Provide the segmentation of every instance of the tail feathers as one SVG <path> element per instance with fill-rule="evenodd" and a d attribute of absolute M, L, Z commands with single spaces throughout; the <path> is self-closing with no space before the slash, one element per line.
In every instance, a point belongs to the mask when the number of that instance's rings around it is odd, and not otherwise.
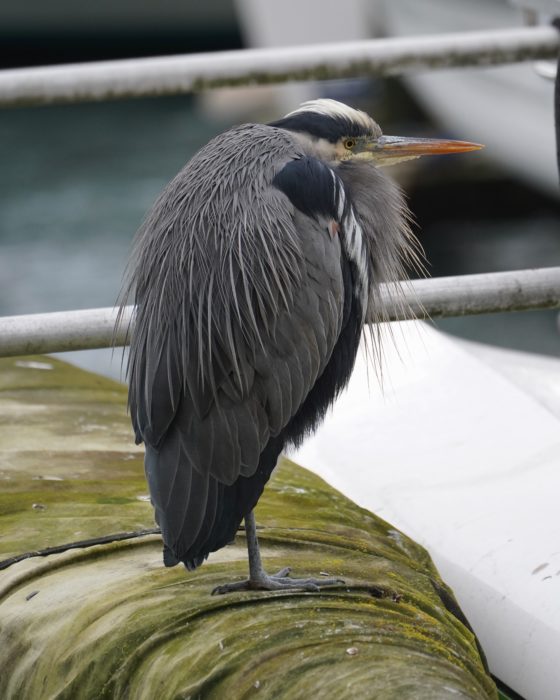
<path fill-rule="evenodd" d="M 179 564 L 181 561 L 166 544 L 164 544 L 163 551 L 163 562 L 166 567 L 173 567 Z M 183 561 L 184 566 L 190 571 L 193 571 L 201 565 L 206 559 L 208 555 L 206 554 L 197 557 L 193 559 L 189 559 L 185 558 Z"/>
<path fill-rule="evenodd" d="M 173 553 L 171 549 L 164 543 L 163 552 L 163 562 L 166 567 L 172 567 L 178 565 L 179 561 Z"/>
<path fill-rule="evenodd" d="M 278 438 L 271 439 L 263 452 L 256 472 L 250 477 L 240 477 L 231 485 L 222 484 L 212 477 L 198 473 L 180 448 L 180 440 L 170 432 L 158 450 L 146 445 L 145 469 L 157 521 L 161 528 L 164 542 L 163 561 L 165 566 L 170 567 L 182 562 L 189 571 L 197 568 L 205 561 L 209 554 L 222 548 L 233 541 L 243 518 L 254 508 L 274 468 L 284 442 Z"/>

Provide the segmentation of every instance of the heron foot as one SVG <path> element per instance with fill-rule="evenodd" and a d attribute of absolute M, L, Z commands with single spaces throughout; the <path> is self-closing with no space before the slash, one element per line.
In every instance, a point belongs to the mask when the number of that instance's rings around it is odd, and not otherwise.
<path fill-rule="evenodd" d="M 237 591 L 260 590 L 274 591 L 281 590 L 301 590 L 311 592 L 318 592 L 322 587 L 340 584 L 345 584 L 344 580 L 335 578 L 290 578 L 289 574 L 291 569 L 288 567 L 282 569 L 273 575 L 269 575 L 263 570 L 259 571 L 256 576 L 237 582 L 220 585 L 213 589 L 212 595 L 220 595 Z"/>

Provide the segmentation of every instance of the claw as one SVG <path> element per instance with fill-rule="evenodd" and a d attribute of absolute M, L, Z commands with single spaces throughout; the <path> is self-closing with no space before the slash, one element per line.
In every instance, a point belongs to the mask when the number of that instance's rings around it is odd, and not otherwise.
<path fill-rule="evenodd" d="M 344 580 L 335 578 L 321 578 L 293 579 L 289 577 L 291 567 L 285 567 L 273 575 L 269 575 L 263 570 L 258 543 L 254 515 L 251 511 L 245 517 L 245 529 L 246 533 L 250 575 L 248 579 L 218 586 L 212 590 L 212 595 L 221 595 L 232 592 L 254 590 L 266 590 L 270 591 L 285 590 L 302 590 L 312 592 L 318 592 L 323 587 L 341 584 L 345 584 Z"/>
<path fill-rule="evenodd" d="M 313 578 L 291 578 L 286 574 L 290 572 L 290 567 L 286 567 L 274 575 L 268 575 L 264 571 L 260 572 L 257 578 L 251 579 L 220 585 L 213 589 L 212 595 L 221 595 L 238 591 L 259 590 L 277 591 L 278 590 L 301 590 L 311 592 L 319 592 L 322 587 L 343 584 L 345 580 L 333 578 L 327 579 L 323 578 L 319 579 Z"/>

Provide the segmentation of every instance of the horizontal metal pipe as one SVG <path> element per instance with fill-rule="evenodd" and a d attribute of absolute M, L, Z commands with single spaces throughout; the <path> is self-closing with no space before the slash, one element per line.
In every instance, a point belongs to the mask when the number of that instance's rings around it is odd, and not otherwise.
<path fill-rule="evenodd" d="M 100 100 L 185 93 L 218 87 L 369 76 L 385 76 L 417 71 L 478 65 L 484 66 L 556 57 L 559 49 L 559 34 L 554 28 L 546 26 L 520 28 L 313 45 L 309 46 L 257 49 L 99 62 L 6 70 L 0 72 L 0 105 L 11 106 Z"/>
<path fill-rule="evenodd" d="M 0 356 L 26 355 L 110 347 L 113 343 L 114 330 L 117 319 L 117 308 L 97 308 L 93 309 L 76 310 L 14 316 L 0 317 Z M 129 325 L 133 307 L 127 307 L 123 319 L 122 329 Z M 125 345 L 125 332 L 115 338 L 115 345 Z"/>
<path fill-rule="evenodd" d="M 541 308 L 560 308 L 560 267 L 547 268 L 423 279 L 411 281 L 402 285 L 404 304 L 399 301 L 399 295 L 394 293 L 391 287 L 385 286 L 382 297 L 385 311 L 390 320 L 402 320 L 413 317 L 422 318 L 434 318 L 514 311 L 523 311 Z"/>
<path fill-rule="evenodd" d="M 560 308 L 560 267 L 553 268 L 437 278 L 426 280 L 415 280 L 399 285 L 398 294 L 393 286 L 384 286 L 382 290 L 384 309 L 388 320 L 399 320 L 415 317 L 439 317 L 546 308 Z M 127 341 L 127 330 L 133 314 L 133 307 L 128 306 L 114 335 L 114 329 L 117 318 L 117 309 L 105 308 L 6 317 L 0 318 L 0 356 L 24 355 L 108 347 L 112 345 L 125 345 Z"/>

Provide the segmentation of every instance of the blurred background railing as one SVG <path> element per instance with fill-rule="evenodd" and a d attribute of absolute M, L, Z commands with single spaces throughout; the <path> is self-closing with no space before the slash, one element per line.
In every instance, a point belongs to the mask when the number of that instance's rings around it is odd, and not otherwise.
<path fill-rule="evenodd" d="M 556 58 L 560 45 L 558 32 L 551 26 L 532 27 L 326 44 L 186 55 L 7 70 L 0 73 L 0 106 L 31 105 L 179 94 L 214 88 L 272 84 L 294 81 L 345 79 L 370 76 L 379 78 L 411 72 L 471 66 L 487 66 L 542 59 Z"/>

